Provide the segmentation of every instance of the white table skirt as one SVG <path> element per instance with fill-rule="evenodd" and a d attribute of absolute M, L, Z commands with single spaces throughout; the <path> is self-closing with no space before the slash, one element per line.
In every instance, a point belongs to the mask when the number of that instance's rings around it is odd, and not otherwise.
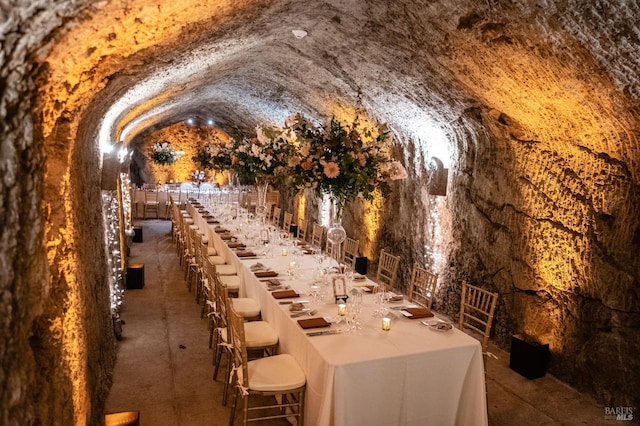
<path fill-rule="evenodd" d="M 281 248 L 276 246 L 271 250 L 275 255 L 271 258 L 240 260 L 213 230 L 215 225 L 208 225 L 192 207 L 188 210 L 202 229 L 206 229 L 210 240 L 227 262 L 235 266 L 244 284 L 240 295 L 259 299 L 263 318 L 275 327 L 280 337 L 280 351 L 294 356 L 307 376 L 307 393 L 305 411 L 306 425 L 367 426 L 416 425 L 487 425 L 485 384 L 481 345 L 477 340 L 456 329 L 448 332 L 439 332 L 423 325 L 419 321 L 405 318 L 397 311 L 390 331 L 382 331 L 380 318 L 371 315 L 375 307 L 373 295 L 365 295 L 361 317 L 362 329 L 354 333 L 309 337 L 298 324 L 296 319 L 289 318 L 289 305 L 279 305 L 265 286 L 247 267 L 259 262 L 279 272 L 278 278 L 302 294 L 307 290 L 317 264 L 312 256 L 304 255 L 299 257 L 301 277 L 290 280 L 285 273 L 288 264 L 295 259 L 292 255 L 280 256 Z M 331 300 L 313 304 L 318 311 L 316 316 L 336 317 L 338 307 Z M 332 324 L 331 328 L 342 328 L 343 324 Z"/>

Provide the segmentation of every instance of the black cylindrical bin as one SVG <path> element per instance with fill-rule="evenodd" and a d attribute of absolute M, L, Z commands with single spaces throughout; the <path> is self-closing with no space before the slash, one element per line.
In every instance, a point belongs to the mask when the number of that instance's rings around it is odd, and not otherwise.
<path fill-rule="evenodd" d="M 128 266 L 127 270 L 126 281 L 126 289 L 142 289 L 144 286 L 144 263 L 133 263 Z"/>
<path fill-rule="evenodd" d="M 356 257 L 355 260 L 354 268 L 356 272 L 362 275 L 366 275 L 367 274 L 368 264 L 368 258 L 366 257 Z"/>
<path fill-rule="evenodd" d="M 132 241 L 135 242 L 142 243 L 143 241 L 143 230 L 142 226 L 135 226 L 133 227 L 134 231 L 134 235 Z"/>

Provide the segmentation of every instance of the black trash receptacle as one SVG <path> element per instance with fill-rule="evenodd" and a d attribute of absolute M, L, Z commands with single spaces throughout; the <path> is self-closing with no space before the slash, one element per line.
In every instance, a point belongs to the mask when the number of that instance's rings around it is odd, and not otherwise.
<path fill-rule="evenodd" d="M 133 227 L 134 231 L 134 235 L 132 240 L 133 242 L 142 243 L 143 241 L 143 230 L 142 226 L 135 226 Z"/>
<path fill-rule="evenodd" d="M 368 258 L 366 257 L 356 257 L 355 259 L 354 268 L 356 272 L 362 275 L 366 275 L 367 274 L 368 266 Z"/>
<path fill-rule="evenodd" d="M 549 345 L 539 343 L 532 338 L 525 335 L 512 335 L 510 359 L 510 368 L 529 379 L 533 379 L 545 376 L 547 363 L 549 354 Z"/>
<path fill-rule="evenodd" d="M 126 284 L 126 289 L 142 289 L 144 286 L 144 263 L 132 263 L 127 267 Z"/>

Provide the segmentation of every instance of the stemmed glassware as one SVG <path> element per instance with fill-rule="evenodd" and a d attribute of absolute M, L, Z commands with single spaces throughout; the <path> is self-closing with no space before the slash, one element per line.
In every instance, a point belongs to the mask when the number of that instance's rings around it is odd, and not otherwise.
<path fill-rule="evenodd" d="M 265 257 L 270 257 L 270 246 L 269 248 L 270 238 L 271 233 L 270 230 L 266 227 L 260 230 L 260 240 L 263 245 L 265 248 L 264 253 Z"/>
<path fill-rule="evenodd" d="M 377 306 L 372 315 L 376 317 L 382 317 L 386 315 L 388 311 L 385 305 L 388 300 L 389 294 L 387 291 L 385 285 L 379 284 L 374 287 L 373 292 L 375 298 L 375 302 Z"/>
<path fill-rule="evenodd" d="M 347 326 L 347 330 L 350 332 L 354 332 L 361 329 L 360 323 L 358 320 L 362 311 L 362 293 L 359 291 L 351 291 L 347 304 L 345 319 Z"/>

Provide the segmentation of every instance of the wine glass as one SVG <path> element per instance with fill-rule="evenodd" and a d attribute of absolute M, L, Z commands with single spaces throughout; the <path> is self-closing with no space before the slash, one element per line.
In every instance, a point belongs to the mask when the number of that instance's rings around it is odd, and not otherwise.
<path fill-rule="evenodd" d="M 379 284 L 373 288 L 373 293 L 375 298 L 375 302 L 377 307 L 373 312 L 373 316 L 377 317 L 381 317 L 386 314 L 387 310 L 385 306 L 387 295 L 386 286 Z"/>

